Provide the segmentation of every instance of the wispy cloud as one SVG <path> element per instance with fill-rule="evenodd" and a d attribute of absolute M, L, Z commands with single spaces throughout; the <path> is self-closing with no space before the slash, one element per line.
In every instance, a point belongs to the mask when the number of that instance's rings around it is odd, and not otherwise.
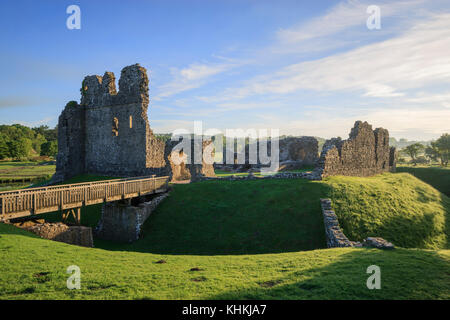
<path fill-rule="evenodd" d="M 351 0 L 347 0 L 339 3 L 323 15 L 291 28 L 282 29 L 277 32 L 277 37 L 283 43 L 291 44 L 328 36 L 337 34 L 354 26 L 365 26 L 368 17 L 367 10 L 368 6 L 375 4 L 380 7 L 383 20 L 392 16 L 406 11 L 410 12 L 419 5 L 424 3 L 424 0 L 388 2 L 385 1 L 381 2 Z"/>
<path fill-rule="evenodd" d="M 199 87 L 207 83 L 207 80 L 214 76 L 229 70 L 237 66 L 237 63 L 227 62 L 225 63 L 208 64 L 206 63 L 194 63 L 184 68 L 178 69 L 173 67 L 171 71 L 173 78 L 170 82 L 158 87 L 159 94 L 153 99 L 158 100 L 172 96 L 179 93 Z"/>
<path fill-rule="evenodd" d="M 288 65 L 277 72 L 256 77 L 247 81 L 238 88 L 231 88 L 223 91 L 223 98 L 235 97 L 244 98 L 252 95 L 273 94 L 286 94 L 305 89 L 319 91 L 360 91 L 363 96 L 374 97 L 393 97 L 405 95 L 400 90 L 422 87 L 434 83 L 450 82 L 450 25 L 450 14 L 441 14 L 418 24 L 400 36 L 391 39 L 357 48 L 344 53 L 336 54 L 325 58 Z"/>

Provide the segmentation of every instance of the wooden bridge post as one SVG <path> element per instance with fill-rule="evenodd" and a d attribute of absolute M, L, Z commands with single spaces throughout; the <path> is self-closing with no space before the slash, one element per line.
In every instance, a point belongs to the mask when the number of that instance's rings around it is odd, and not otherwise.
<path fill-rule="evenodd" d="M 33 193 L 32 198 L 33 196 L 33 203 L 32 210 L 33 214 L 36 214 L 36 204 L 37 202 L 36 197 L 36 193 Z"/>

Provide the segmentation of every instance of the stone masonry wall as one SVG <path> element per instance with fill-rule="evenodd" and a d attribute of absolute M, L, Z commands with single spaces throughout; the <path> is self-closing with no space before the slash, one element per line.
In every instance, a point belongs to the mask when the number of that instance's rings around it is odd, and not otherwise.
<path fill-rule="evenodd" d="M 122 69 L 119 81 L 119 91 L 116 90 L 115 77 L 112 72 L 107 72 L 102 76 L 86 76 L 82 83 L 80 105 L 73 101 L 67 105 L 59 117 L 58 128 L 58 144 L 57 169 L 53 181 L 61 181 L 82 173 L 112 176 L 138 176 L 155 174 L 160 175 L 172 175 L 172 171 L 167 158 L 167 148 L 172 146 L 157 138 L 150 128 L 147 114 L 149 101 L 148 88 L 149 82 L 145 68 L 135 64 Z"/>
<path fill-rule="evenodd" d="M 386 129 L 378 128 L 372 131 L 372 126 L 366 122 L 356 121 L 354 126 L 351 131 L 348 140 L 342 140 L 339 138 L 334 138 L 326 141 L 323 147 L 322 152 L 315 171 L 319 173 L 322 177 L 337 175 L 354 176 L 370 176 L 384 172 L 395 171 L 396 162 L 395 155 L 395 148 L 389 148 L 389 134 Z"/>
<path fill-rule="evenodd" d="M 73 101 L 68 103 L 59 118 L 58 129 L 58 151 L 56 165 L 56 172 L 53 179 L 57 181 L 62 181 L 72 176 L 80 174 L 85 172 L 85 151 L 84 147 L 85 143 L 85 125 L 84 108 L 80 107 L 76 102 Z"/>
<path fill-rule="evenodd" d="M 288 137 L 279 140 L 279 171 L 299 169 L 305 166 L 312 166 L 316 164 L 318 160 L 318 141 L 315 137 L 305 136 L 300 137 Z M 257 152 L 257 164 L 251 164 L 249 155 L 250 145 L 245 145 L 245 163 L 239 164 L 227 164 L 226 162 L 227 152 L 231 152 L 234 156 L 235 162 L 238 162 L 238 153 L 224 148 L 223 153 L 223 165 L 219 165 L 219 167 L 227 167 L 232 168 L 239 172 L 247 171 L 252 168 L 258 168 L 263 166 L 260 161 L 259 152 L 259 142 L 254 142 L 256 146 L 252 146 Z M 271 141 L 267 140 L 267 151 L 269 157 L 271 153 Z"/>
<path fill-rule="evenodd" d="M 339 225 L 338 219 L 335 213 L 332 209 L 331 204 L 331 199 L 320 199 L 322 211 L 324 222 L 327 246 L 328 248 L 339 247 L 353 247 L 354 245 L 345 235 L 342 231 Z"/>
<path fill-rule="evenodd" d="M 136 206 L 121 203 L 118 201 L 106 203 L 102 205 L 102 214 L 99 222 L 95 230 L 96 236 L 102 239 L 118 242 L 132 242 L 138 240 L 140 236 L 142 226 L 146 220 L 156 208 L 170 193 L 164 193 L 150 201 L 141 203 Z"/>
<path fill-rule="evenodd" d="M 289 161 L 298 161 L 305 165 L 315 165 L 318 159 L 318 141 L 315 137 L 304 136 L 302 137 L 288 137 L 279 141 L 280 154 L 279 158 L 280 162 Z"/>

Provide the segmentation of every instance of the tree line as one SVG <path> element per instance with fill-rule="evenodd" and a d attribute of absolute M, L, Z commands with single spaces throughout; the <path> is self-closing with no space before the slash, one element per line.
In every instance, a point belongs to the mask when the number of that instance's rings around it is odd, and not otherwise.
<path fill-rule="evenodd" d="M 401 153 L 407 155 L 411 158 L 411 163 L 415 164 L 420 163 L 439 162 L 443 166 L 447 166 L 449 161 L 450 155 L 450 136 L 447 132 L 440 137 L 440 138 L 435 141 L 431 141 L 429 145 L 425 145 L 420 143 L 415 143 L 408 146 L 400 150 Z"/>
<path fill-rule="evenodd" d="M 0 125 L 0 160 L 5 159 L 23 160 L 38 156 L 42 156 L 55 157 L 57 153 L 57 128 L 51 129 L 48 126 L 42 125 L 38 127 L 30 128 L 26 126 L 18 124 L 14 124 L 12 125 Z"/>

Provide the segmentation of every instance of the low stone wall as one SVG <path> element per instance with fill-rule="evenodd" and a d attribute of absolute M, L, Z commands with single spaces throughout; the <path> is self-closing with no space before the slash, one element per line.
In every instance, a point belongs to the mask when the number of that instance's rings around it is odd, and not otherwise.
<path fill-rule="evenodd" d="M 93 247 L 92 228 L 83 226 L 69 226 L 60 222 L 56 223 L 35 223 L 28 221 L 24 223 L 16 223 L 15 225 L 20 228 L 27 230 L 34 233 L 42 238 L 66 243 L 76 245 L 88 247 Z"/>
<path fill-rule="evenodd" d="M 99 222 L 95 230 L 96 237 L 117 242 L 132 242 L 138 240 L 140 236 L 142 226 L 146 220 L 161 201 L 165 199 L 170 193 L 165 193 L 149 201 L 141 203 L 136 206 L 121 203 L 118 201 L 106 203 L 102 207 L 102 214 Z"/>
<path fill-rule="evenodd" d="M 325 229 L 326 239 L 328 248 L 339 247 L 347 247 L 360 246 L 359 243 L 353 242 L 348 239 L 342 231 L 339 225 L 337 217 L 331 206 L 331 199 L 320 199 L 321 203 Z"/>
<path fill-rule="evenodd" d="M 255 176 L 252 172 L 244 176 L 234 175 L 223 177 L 202 177 L 198 178 L 195 182 L 199 181 L 218 180 L 225 180 L 229 181 L 244 180 L 268 179 L 295 179 L 302 178 L 312 180 L 321 180 L 321 176 L 314 171 L 312 172 L 279 172 L 275 174 L 271 175 Z"/>
<path fill-rule="evenodd" d="M 365 247 L 383 249 L 394 249 L 395 247 L 393 244 L 380 237 L 368 237 L 364 239 L 362 243 L 355 241 L 350 241 L 345 235 L 341 229 L 339 225 L 338 219 L 334 211 L 332 210 L 331 201 L 330 199 L 320 199 L 321 203 L 325 229 L 327 245 L 328 248 L 343 247 Z"/>

